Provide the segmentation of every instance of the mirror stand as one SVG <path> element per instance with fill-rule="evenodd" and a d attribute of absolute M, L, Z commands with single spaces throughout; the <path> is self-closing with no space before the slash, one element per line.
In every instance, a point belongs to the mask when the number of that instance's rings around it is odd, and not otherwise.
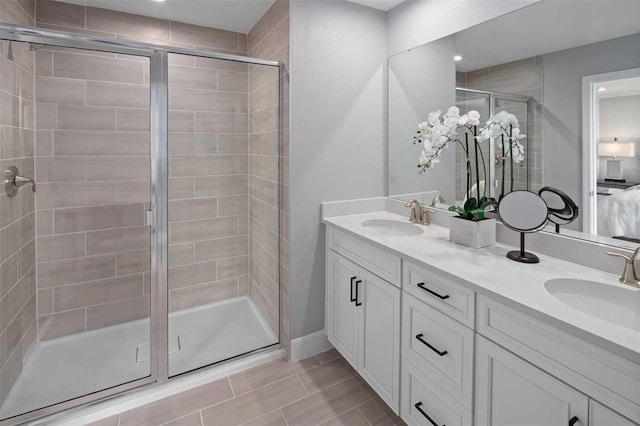
<path fill-rule="evenodd" d="M 535 254 L 525 251 L 525 232 L 520 232 L 520 250 L 514 250 L 507 253 L 507 257 L 512 260 L 523 263 L 539 263 L 540 260 Z"/>

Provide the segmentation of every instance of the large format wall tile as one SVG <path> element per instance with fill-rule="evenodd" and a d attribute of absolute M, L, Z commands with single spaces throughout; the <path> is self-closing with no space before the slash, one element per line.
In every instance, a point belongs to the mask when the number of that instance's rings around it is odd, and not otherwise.
<path fill-rule="evenodd" d="M 35 196 L 28 188 L 23 188 L 15 197 L 8 197 L 2 184 L 0 191 L 0 287 L 0 400 L 4 400 L 19 376 L 37 339 L 36 327 L 37 315 L 36 286 Z M 34 176 L 35 126 L 35 98 L 34 85 L 35 53 L 31 51 L 28 43 L 0 41 L 0 143 L 3 147 L 0 157 L 0 164 L 2 171 L 12 165 L 17 166 L 22 175 Z M 30 1 L 5 0 L 0 3 L 0 22 L 24 26 L 34 26 L 34 3 Z"/>

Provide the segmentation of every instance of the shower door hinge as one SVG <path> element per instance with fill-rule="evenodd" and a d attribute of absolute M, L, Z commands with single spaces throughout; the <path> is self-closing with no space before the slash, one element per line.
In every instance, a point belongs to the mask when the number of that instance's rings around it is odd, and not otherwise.
<path fill-rule="evenodd" d="M 152 226 L 154 223 L 154 214 L 153 210 L 147 210 L 146 213 L 146 225 L 148 226 Z"/>

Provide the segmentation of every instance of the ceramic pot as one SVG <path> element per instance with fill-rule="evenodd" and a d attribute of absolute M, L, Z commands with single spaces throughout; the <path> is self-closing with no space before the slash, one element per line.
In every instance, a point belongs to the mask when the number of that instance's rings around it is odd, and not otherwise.
<path fill-rule="evenodd" d="M 496 238 L 496 220 L 492 218 L 476 221 L 467 220 L 457 216 L 452 216 L 450 222 L 450 241 L 454 242 L 458 244 L 477 249 L 489 246 L 495 244 Z"/>

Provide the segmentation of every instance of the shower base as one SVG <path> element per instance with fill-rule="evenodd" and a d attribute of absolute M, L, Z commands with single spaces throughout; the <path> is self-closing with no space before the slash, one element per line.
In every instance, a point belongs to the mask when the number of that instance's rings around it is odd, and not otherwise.
<path fill-rule="evenodd" d="M 27 363 L 0 410 L 0 414 L 3 419 L 115 386 L 148 376 L 150 371 L 149 320 L 145 319 L 38 343 L 34 349 Z M 278 339 L 252 301 L 247 297 L 241 297 L 170 313 L 169 318 L 169 372 L 172 376 L 221 361 L 277 343 Z"/>

